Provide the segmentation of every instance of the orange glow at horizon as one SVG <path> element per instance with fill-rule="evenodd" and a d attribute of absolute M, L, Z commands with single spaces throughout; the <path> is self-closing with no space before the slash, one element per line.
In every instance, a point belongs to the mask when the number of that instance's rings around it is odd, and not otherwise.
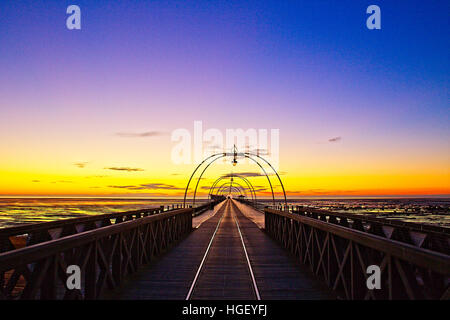
<path fill-rule="evenodd" d="M 10 172 L 0 171 L 2 178 L 0 185 L 0 196 L 56 196 L 127 197 L 183 197 L 189 172 L 165 176 L 160 173 L 138 172 L 130 174 L 113 173 L 103 174 L 73 175 L 41 174 L 26 172 Z M 385 196 L 450 196 L 449 175 L 424 174 L 396 175 L 356 175 L 298 176 L 286 174 L 281 176 L 288 197 L 325 197 L 334 196 L 338 197 Z M 270 189 L 265 177 L 259 176 L 248 179 L 255 186 L 257 197 L 271 197 Z M 205 197 L 208 193 L 208 188 L 213 182 L 214 172 L 199 184 L 198 196 Z M 277 180 L 271 175 L 271 179 L 276 196 L 282 197 L 281 188 Z M 189 195 L 193 192 L 196 182 L 194 178 L 189 191 Z M 149 179 L 148 175 L 154 177 Z"/>
<path fill-rule="evenodd" d="M 64 132 L 52 139 L 48 136 L 38 144 L 30 138 L 11 142 L 12 147 L 0 159 L 0 196 L 61 196 L 124 197 L 183 197 L 187 181 L 196 164 L 175 165 L 170 160 L 173 144 L 167 135 L 148 138 L 122 138 L 112 135 L 92 140 L 63 139 Z M 300 140 L 301 133 L 291 136 L 286 131 L 281 131 L 280 165 L 279 172 L 288 197 L 365 196 L 450 196 L 450 174 L 447 150 L 436 147 L 425 152 L 410 155 L 415 151 L 414 146 L 404 146 L 398 150 L 388 141 L 377 146 L 377 152 L 367 152 L 367 146 L 355 139 L 347 142 L 320 144 Z M 199 185 L 198 196 L 205 196 L 214 180 L 224 174 L 244 172 L 258 174 L 249 178 L 260 197 L 270 197 L 268 182 L 255 164 L 241 161 L 234 167 L 228 159 L 221 163 L 210 167 Z M 270 176 L 275 191 L 280 197 L 281 188 L 275 176 Z M 190 195 L 196 182 L 194 178 Z"/>

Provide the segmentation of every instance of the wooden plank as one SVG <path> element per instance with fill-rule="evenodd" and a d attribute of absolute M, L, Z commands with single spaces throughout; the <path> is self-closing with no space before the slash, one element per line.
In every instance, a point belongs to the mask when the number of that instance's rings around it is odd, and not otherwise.
<path fill-rule="evenodd" d="M 227 201 L 222 220 L 221 220 L 218 231 L 215 237 L 204 265 L 198 280 L 194 288 L 191 299 L 196 300 L 204 299 L 213 300 L 236 300 L 243 299 L 248 300 L 256 298 L 253 287 L 244 252 L 236 224 L 232 216 L 232 209 L 231 202 Z"/>
<path fill-rule="evenodd" d="M 150 264 L 142 268 L 135 274 L 125 279 L 121 286 L 110 292 L 106 292 L 101 298 L 106 299 L 121 299 L 125 300 L 132 299 L 140 299 L 163 300 L 174 299 L 183 300 L 186 296 L 209 241 L 223 212 L 219 210 L 216 214 L 206 221 L 197 229 L 190 234 L 175 247 L 170 250 L 157 259 L 153 260 Z"/>
<path fill-rule="evenodd" d="M 223 205 L 216 214 L 204 222 L 176 247 L 154 262 L 142 269 L 135 275 L 124 281 L 123 285 L 110 293 L 105 293 L 104 299 L 185 299 L 212 236 L 222 215 L 224 216 L 220 224 L 192 293 L 191 299 L 256 299 L 242 245 L 236 224 L 231 216 L 235 215 L 239 223 L 259 291 L 263 299 L 327 299 L 336 297 L 321 281 L 315 279 L 313 274 L 298 263 L 286 252 L 251 221 L 244 216 L 238 208 L 229 202 L 228 206 Z"/>
<path fill-rule="evenodd" d="M 255 277 L 262 300 L 275 300 L 294 299 L 311 300 L 334 299 L 335 296 L 328 287 L 319 280 L 315 278 L 314 274 L 307 268 L 294 259 L 295 258 L 282 248 L 239 210 L 235 210 L 244 239 Z"/>

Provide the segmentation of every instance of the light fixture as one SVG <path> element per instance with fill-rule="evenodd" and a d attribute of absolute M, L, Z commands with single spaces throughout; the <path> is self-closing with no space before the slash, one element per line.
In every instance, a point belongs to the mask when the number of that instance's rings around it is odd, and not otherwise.
<path fill-rule="evenodd" d="M 233 156 L 232 165 L 235 166 L 236 166 L 237 162 L 237 149 L 235 145 L 234 144 L 233 151 Z"/>

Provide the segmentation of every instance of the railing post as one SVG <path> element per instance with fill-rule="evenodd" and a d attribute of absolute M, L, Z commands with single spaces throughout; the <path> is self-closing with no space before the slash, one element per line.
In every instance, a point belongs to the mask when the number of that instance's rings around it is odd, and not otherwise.
<path fill-rule="evenodd" d="M 185 215 L 187 215 L 188 223 L 188 227 L 189 229 L 187 230 L 192 230 L 193 228 L 193 223 L 192 225 L 193 221 L 192 217 L 193 215 L 193 210 L 191 211 L 187 211 L 189 212 Z"/>
<path fill-rule="evenodd" d="M 117 239 L 116 247 L 113 255 L 112 270 L 113 277 L 116 285 L 120 284 L 122 280 L 122 252 L 123 248 L 122 243 L 122 233 L 120 233 L 116 235 Z"/>
<path fill-rule="evenodd" d="M 97 276 L 97 241 L 95 241 L 91 244 L 91 248 L 89 256 L 85 270 L 85 299 L 92 300 L 97 298 L 97 287 L 96 289 L 97 283 L 96 284 Z M 90 250 L 87 247 L 86 250 Z"/>
<path fill-rule="evenodd" d="M 41 291 L 41 299 L 49 300 L 53 300 L 56 299 L 56 293 L 57 271 L 57 256 L 54 256 L 47 259 L 50 259 L 49 266 L 46 272 L 46 275 L 43 281 Z"/>

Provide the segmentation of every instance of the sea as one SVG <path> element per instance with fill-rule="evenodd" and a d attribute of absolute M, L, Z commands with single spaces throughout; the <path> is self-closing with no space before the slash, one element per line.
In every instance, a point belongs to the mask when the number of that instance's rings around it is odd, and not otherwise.
<path fill-rule="evenodd" d="M 183 205 L 183 199 L 128 199 L 106 198 L 0 198 L 0 228 L 4 228 L 27 224 L 111 213 L 173 205 Z M 288 199 L 288 205 L 301 206 L 350 213 L 357 215 L 368 215 L 390 219 L 442 226 L 450 228 L 450 198 L 391 198 L 385 199 L 377 198 L 375 199 Z M 273 205 L 273 200 L 259 200 L 261 209 L 267 205 Z M 207 199 L 196 200 L 197 205 L 204 203 Z M 276 199 L 275 204 L 284 204 L 280 200 Z"/>
<path fill-rule="evenodd" d="M 141 209 L 158 208 L 161 206 L 182 205 L 184 199 L 128 199 L 106 198 L 0 198 L 0 228 L 4 228 L 32 223 L 36 223 L 89 216 L 102 214 L 122 212 Z M 206 201 L 205 199 L 200 199 L 196 201 L 196 206 L 200 205 Z M 192 204 L 189 201 L 188 205 Z"/>

